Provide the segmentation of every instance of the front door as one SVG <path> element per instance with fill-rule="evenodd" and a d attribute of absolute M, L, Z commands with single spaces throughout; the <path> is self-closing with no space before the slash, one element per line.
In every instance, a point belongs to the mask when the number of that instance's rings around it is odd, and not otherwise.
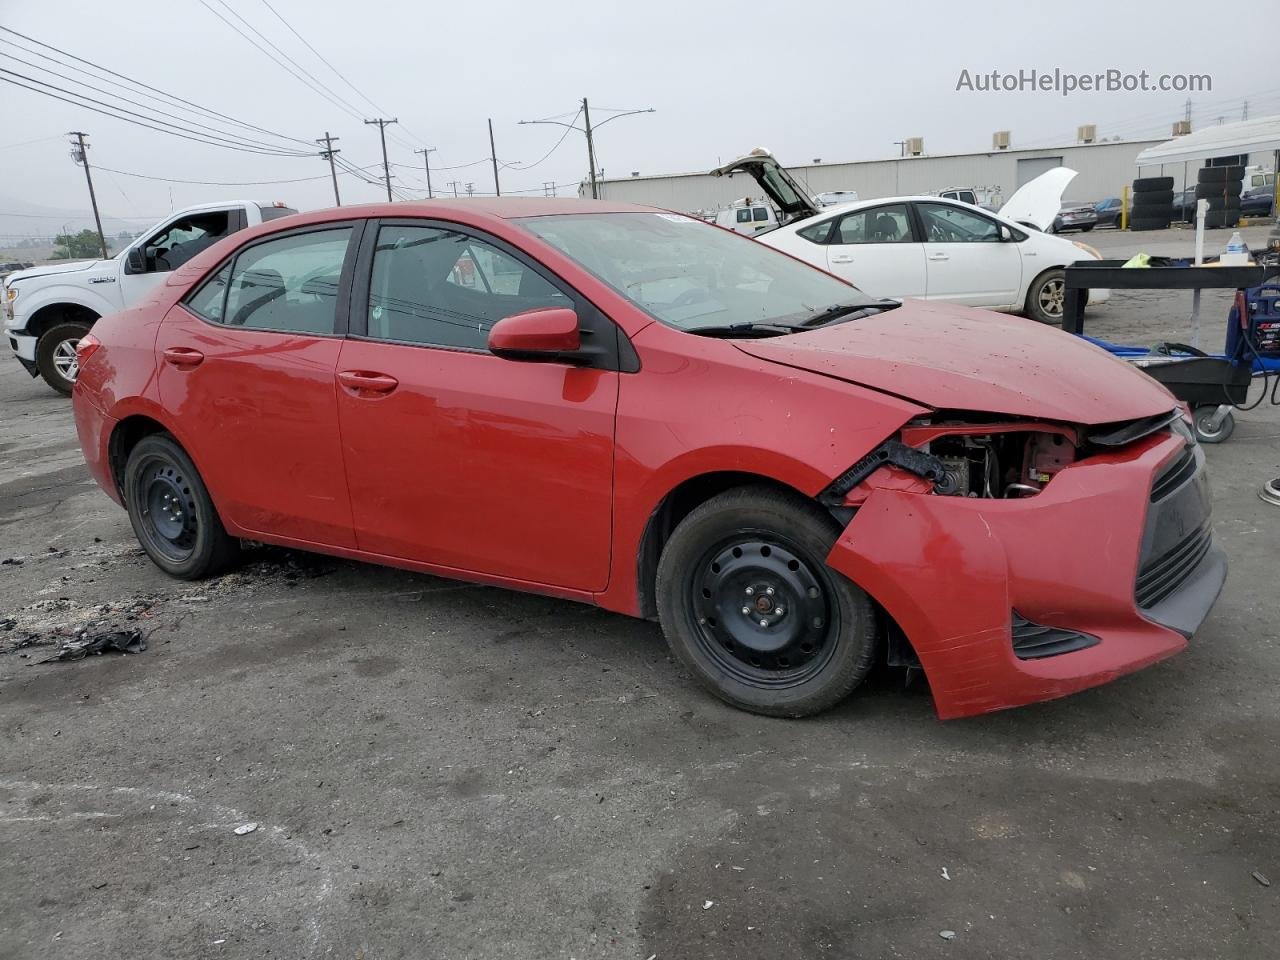
<path fill-rule="evenodd" d="M 855 211 L 844 215 L 834 224 L 826 245 L 828 270 L 873 296 L 891 298 L 926 296 L 926 273 L 923 246 L 915 236 L 907 205 L 902 202 Z"/>
<path fill-rule="evenodd" d="M 1015 306 L 1021 283 L 1022 263 L 1018 245 L 1003 238 L 999 223 L 977 211 L 949 204 L 921 202 L 916 204 L 924 235 L 924 251 L 927 276 L 927 297 L 966 305 L 1008 309 Z"/>
<path fill-rule="evenodd" d="M 337 309 L 341 279 L 355 229 L 349 225 L 328 225 L 323 229 L 304 229 L 247 246 L 165 316 L 155 345 L 160 361 L 159 385 L 162 402 L 186 429 L 189 450 L 225 517 L 248 532 L 347 548 L 355 544 L 339 440 L 334 373 L 342 343 Z"/>
<path fill-rule="evenodd" d="M 600 590 L 607 587 L 611 532 L 613 438 L 619 374 L 612 370 L 500 359 L 487 352 L 487 331 L 498 319 L 536 307 L 584 306 L 508 246 L 456 228 L 405 222 L 380 226 L 365 293 L 352 293 L 352 335 L 343 346 L 337 369 L 339 417 L 357 540 L 360 550 L 491 576 L 577 590 Z"/>
<path fill-rule="evenodd" d="M 238 209 L 206 210 L 184 215 L 163 225 L 134 248 L 141 256 L 131 261 L 127 254 L 122 265 L 121 291 L 125 308 L 134 305 L 163 282 L 167 274 L 181 266 L 204 249 L 243 226 L 243 213 Z"/>

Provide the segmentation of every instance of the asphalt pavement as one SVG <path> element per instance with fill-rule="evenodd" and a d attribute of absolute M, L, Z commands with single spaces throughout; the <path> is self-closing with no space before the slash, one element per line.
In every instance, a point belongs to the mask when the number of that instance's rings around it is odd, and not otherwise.
<path fill-rule="evenodd" d="M 925 686 L 882 675 L 833 712 L 803 722 L 757 718 L 713 701 L 669 658 L 658 627 L 584 606 L 332 559 L 264 549 L 224 578 L 193 584 L 166 579 L 139 551 L 124 513 L 86 478 L 66 400 L 0 358 L 0 659 L 0 958 L 697 958 L 1265 958 L 1280 955 L 1280 599 L 1275 590 L 1280 511 L 1258 500 L 1258 485 L 1280 472 L 1280 408 L 1238 413 L 1234 438 L 1208 449 L 1217 531 L 1233 563 L 1225 594 L 1199 634 L 1179 657 L 1106 686 L 1051 703 L 945 724 L 935 719 Z M 1150 340 L 1186 338 L 1190 294 L 1122 294 L 1089 315 L 1089 333 Z M 55 648 L 15 642 L 103 618 L 147 633 L 147 651 L 40 664 Z M 1190 250 L 1187 233 L 1126 235 L 1098 229 L 1083 239 L 1110 254 Z M 1227 295 L 1205 296 L 1205 345 L 1221 342 Z"/>

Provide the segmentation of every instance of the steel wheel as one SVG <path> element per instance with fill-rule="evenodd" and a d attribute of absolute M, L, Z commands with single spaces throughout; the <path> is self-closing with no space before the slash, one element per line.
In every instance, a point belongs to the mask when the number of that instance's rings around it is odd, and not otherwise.
<path fill-rule="evenodd" d="M 178 564 L 191 558 L 195 549 L 199 531 L 197 504 L 190 485 L 182 470 L 173 464 L 159 458 L 149 458 L 136 473 L 133 493 L 139 508 L 142 531 L 151 547 L 166 558 Z"/>
<path fill-rule="evenodd" d="M 80 339 L 64 339 L 56 345 L 53 351 L 52 358 L 53 365 L 60 375 L 70 382 L 74 383 L 78 375 L 78 359 L 76 350 Z"/>
<path fill-rule="evenodd" d="M 1037 295 L 1037 301 L 1041 312 L 1048 317 L 1060 319 L 1063 315 L 1065 296 L 1065 280 L 1060 277 L 1053 277 L 1042 284 Z"/>

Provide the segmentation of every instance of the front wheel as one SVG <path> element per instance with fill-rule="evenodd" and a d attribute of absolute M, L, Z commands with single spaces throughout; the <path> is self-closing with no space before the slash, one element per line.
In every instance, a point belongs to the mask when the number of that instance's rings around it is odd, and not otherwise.
<path fill-rule="evenodd" d="M 90 329 L 89 325 L 78 322 L 67 322 L 55 325 L 43 334 L 38 341 L 36 352 L 37 369 L 46 383 L 56 391 L 65 395 L 71 394 L 79 370 L 76 349 L 80 340 Z"/>
<path fill-rule="evenodd" d="M 194 464 L 179 444 L 166 434 L 152 434 L 141 439 L 130 453 L 124 471 L 123 493 L 130 520 L 140 545 L 157 566 L 172 576 L 184 579 L 198 579 L 221 571 L 236 560 L 240 544 L 226 533 L 206 488 Z"/>
<path fill-rule="evenodd" d="M 831 516 L 800 496 L 764 488 L 738 488 L 715 497 L 694 510 L 676 529 L 662 552 L 656 579 L 659 618 L 673 654 L 715 695 L 741 709 L 770 716 L 797 717 L 818 713 L 839 703 L 860 683 L 871 667 L 875 652 L 876 622 L 874 606 L 862 590 L 826 565 L 825 560 L 840 531 Z"/>
<path fill-rule="evenodd" d="M 1028 292 L 1025 305 L 1026 316 L 1043 323 L 1058 325 L 1062 323 L 1065 300 L 1065 271 L 1061 269 L 1052 269 L 1035 278 Z"/>

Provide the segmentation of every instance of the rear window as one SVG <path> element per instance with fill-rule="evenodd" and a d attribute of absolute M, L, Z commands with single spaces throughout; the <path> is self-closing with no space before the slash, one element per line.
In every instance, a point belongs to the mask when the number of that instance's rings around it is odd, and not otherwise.
<path fill-rule="evenodd" d="M 769 218 L 769 214 L 767 208 L 762 207 L 758 207 L 752 209 L 752 217 L 755 222 L 767 222 Z"/>
<path fill-rule="evenodd" d="M 259 204 L 262 222 L 265 222 L 296 214 L 298 211 L 293 208 L 285 206 L 277 206 L 270 204 Z"/>

